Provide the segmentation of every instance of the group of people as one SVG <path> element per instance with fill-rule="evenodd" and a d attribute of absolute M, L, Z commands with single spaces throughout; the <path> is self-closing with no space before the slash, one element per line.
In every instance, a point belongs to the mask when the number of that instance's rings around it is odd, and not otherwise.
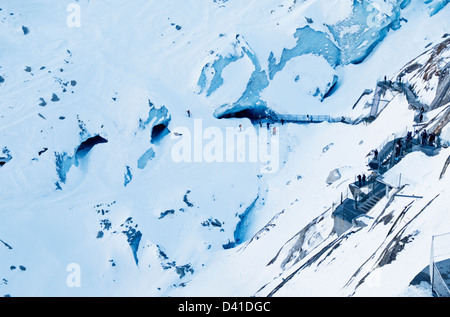
<path fill-rule="evenodd" d="M 406 138 L 400 138 L 395 141 L 394 146 L 394 158 L 398 161 L 403 154 L 403 151 L 406 150 L 411 149 L 413 145 L 413 138 L 416 137 L 417 139 L 417 144 L 424 146 L 435 146 L 436 138 L 435 132 L 429 133 L 425 129 L 421 132 L 416 129 L 414 137 L 411 131 L 407 132 Z M 375 149 L 370 153 L 373 154 L 373 160 L 375 161 L 379 159 L 379 153 L 377 149 Z"/>
<path fill-rule="evenodd" d="M 272 130 L 272 134 L 275 135 L 276 135 L 276 127 L 274 126 Z M 267 130 L 270 130 L 270 124 L 271 123 L 267 122 Z M 262 127 L 262 122 L 260 122 L 260 127 Z"/>
<path fill-rule="evenodd" d="M 365 174 L 361 174 L 363 175 L 358 175 L 357 177 L 358 183 L 358 187 L 362 187 L 366 185 L 366 183 L 367 179 Z"/>
<path fill-rule="evenodd" d="M 434 143 L 436 139 L 436 134 L 433 132 L 429 134 L 428 134 L 426 130 L 424 129 L 420 135 L 421 140 L 421 144 L 425 146 L 425 145 L 434 146 Z"/>
<path fill-rule="evenodd" d="M 275 125 L 272 129 L 272 134 L 275 135 L 277 130 L 276 126 Z M 268 121 L 266 122 L 267 130 L 270 130 L 270 122 Z M 260 127 L 263 127 L 263 124 L 261 120 L 259 123 Z M 284 124 L 284 120 L 282 119 L 281 118 L 281 122 L 282 126 Z M 265 119 L 268 120 L 268 118 Z"/>
<path fill-rule="evenodd" d="M 433 132 L 428 134 L 426 130 L 425 128 L 420 134 L 420 136 L 419 137 L 419 132 L 417 129 L 415 133 L 417 135 L 419 143 L 423 146 L 435 146 L 436 136 L 437 135 Z M 402 138 L 398 140 L 395 145 L 395 156 L 397 157 L 401 155 L 402 151 L 404 145 L 408 148 L 412 147 L 413 141 L 413 137 L 412 132 L 408 132 L 406 137 L 404 138 L 405 142 L 404 144 Z"/>

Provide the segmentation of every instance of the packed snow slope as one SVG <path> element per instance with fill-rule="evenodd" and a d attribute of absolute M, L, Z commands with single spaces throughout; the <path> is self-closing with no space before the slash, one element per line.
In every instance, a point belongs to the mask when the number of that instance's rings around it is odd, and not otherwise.
<path fill-rule="evenodd" d="M 400 173 L 405 184 L 400 193 L 413 198 L 395 196 L 381 200 L 363 220 L 366 225 L 352 228 L 339 238 L 334 231 L 330 208 L 358 174 L 367 173 L 368 153 L 396 135 L 415 128 L 417 112 L 402 93 L 388 92 L 376 117 L 366 121 L 377 82 L 385 76 L 394 82 L 399 77 L 411 84 L 418 100 L 427 105 L 424 122 L 438 128 L 441 144 L 449 145 L 448 110 L 449 7 L 446 1 L 398 0 L 374 1 L 285 0 L 117 1 L 84 0 L 74 1 L 29 0 L 0 2 L 0 296 L 431 296 L 429 284 L 410 285 L 411 281 L 429 264 L 431 236 L 450 231 L 448 207 L 449 172 L 441 173 L 450 151 L 444 146 L 435 157 L 413 151 L 389 171 L 386 177 L 396 181 Z M 316 124 L 270 123 L 270 130 L 253 120 L 272 112 L 281 114 L 344 117 L 349 120 Z M 254 138 L 259 142 L 257 147 L 249 145 Z"/>

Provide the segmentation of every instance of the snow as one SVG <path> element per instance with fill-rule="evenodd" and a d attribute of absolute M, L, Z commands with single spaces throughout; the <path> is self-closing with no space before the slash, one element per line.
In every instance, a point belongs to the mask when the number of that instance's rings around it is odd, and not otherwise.
<path fill-rule="evenodd" d="M 316 114 L 314 108 L 323 98 L 332 86 L 335 73 L 333 69 L 324 58 L 310 54 L 297 57 L 289 60 L 283 70 L 277 73 L 268 87 L 262 91 L 261 97 L 266 100 L 270 107 L 276 109 L 281 113 L 307 113 Z"/>
<path fill-rule="evenodd" d="M 447 142 L 447 146 L 450 145 L 450 127 L 448 126 L 444 127 L 444 128 L 441 133 L 441 138 L 443 142 L 444 145 L 446 141 Z"/>
<path fill-rule="evenodd" d="M 445 147 L 433 158 L 418 151 L 408 155 L 385 176 L 395 182 L 399 174 L 407 185 L 399 194 L 422 196 L 418 198 L 385 198 L 363 219 L 367 226 L 353 229 L 346 239 L 336 240 L 330 209 L 359 173 L 368 173 L 368 153 L 390 139 L 413 129 L 415 112 L 410 109 L 403 94 L 386 94 L 390 101 L 373 123 L 272 124 L 269 130 L 245 119 L 217 119 L 218 111 L 237 110 L 259 103 L 282 113 L 347 116 L 357 120 L 368 113 L 364 106 L 352 107 L 365 88 L 374 89 L 377 79 L 394 76 L 409 62 L 424 52 L 429 43 L 438 44 L 449 30 L 449 5 L 429 13 L 427 3 L 417 0 L 400 9 L 400 1 L 371 1 L 394 19 L 404 17 L 401 27 L 383 34 L 344 23 L 339 35 L 356 36 L 375 33 L 377 44 L 359 65 L 341 61 L 335 52 L 344 49 L 328 27 L 356 19 L 351 1 L 308 0 L 304 1 L 167 1 L 163 2 L 79 1 L 81 27 L 67 26 L 67 2 L 29 0 L 25 3 L 8 2 L 1 5 L 0 88 L 0 149 L 6 148 L 12 159 L 0 167 L 0 287 L 0 296 L 265 296 L 276 290 L 274 296 L 431 296 L 428 284 L 408 285 L 429 263 L 431 235 L 448 232 L 447 212 L 449 175 L 438 179 L 450 151 Z M 66 161 L 64 182 L 57 170 L 57 156 L 75 157 L 78 145 L 97 134 L 109 142 L 96 144 L 75 164 L 73 160 Z M 380 260 L 396 234 L 409 240 L 389 264 Z M 249 158 L 250 143 L 236 141 L 247 134 L 257 138 L 259 152 L 256 161 Z M 182 140 L 190 144 L 189 160 L 176 160 L 173 150 Z M 154 142 L 151 128 L 164 122 L 170 133 Z M 373 41 L 365 37 L 355 46 L 365 52 Z M 328 175 L 337 169 L 341 177 L 327 184 Z M 310 34 L 316 46 L 303 44 L 305 34 Z M 448 124 L 442 131 L 442 139 L 449 140 Z M 321 255 L 322 248 L 338 243 Z M 388 214 L 392 220 L 376 222 Z M 233 160 L 227 160 L 229 150 L 234 152 Z M 421 98 L 427 99 L 425 90 L 420 90 Z M 52 103 L 53 93 L 60 99 Z M 401 212 L 411 203 L 406 215 Z M 324 97 L 335 83 L 332 93 Z"/>

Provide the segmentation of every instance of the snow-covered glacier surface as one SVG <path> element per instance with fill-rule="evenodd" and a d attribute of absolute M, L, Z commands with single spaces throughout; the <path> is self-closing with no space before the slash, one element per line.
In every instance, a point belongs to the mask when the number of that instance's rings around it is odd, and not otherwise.
<path fill-rule="evenodd" d="M 368 119 L 378 80 L 406 81 L 416 99 L 430 107 L 423 118 L 439 133 L 441 145 L 449 144 L 447 84 L 450 23 L 448 1 L 398 0 L 339 0 L 159 1 L 29 0 L 0 2 L 0 296 L 359 296 L 432 296 L 428 284 L 410 283 L 429 264 L 431 236 L 450 231 L 447 214 L 449 173 L 442 173 L 450 151 L 445 146 L 433 157 L 420 152 L 410 153 L 385 178 L 409 180 L 407 185 L 391 199 L 384 197 L 372 210 L 343 236 L 337 237 L 330 209 L 360 173 L 368 173 L 368 153 L 406 131 L 417 129 L 417 112 L 402 92 L 391 90 L 384 94 L 376 118 Z M 345 122 L 254 122 L 274 113 L 294 117 L 346 118 Z"/>

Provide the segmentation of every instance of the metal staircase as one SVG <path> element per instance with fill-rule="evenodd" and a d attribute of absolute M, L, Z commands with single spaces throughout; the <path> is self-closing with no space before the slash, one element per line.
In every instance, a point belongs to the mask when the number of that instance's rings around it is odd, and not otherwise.
<path fill-rule="evenodd" d="M 362 211 L 364 213 L 368 213 L 384 196 L 386 192 L 386 187 L 384 184 L 378 183 L 370 194 L 368 198 L 358 206 L 358 210 Z"/>

